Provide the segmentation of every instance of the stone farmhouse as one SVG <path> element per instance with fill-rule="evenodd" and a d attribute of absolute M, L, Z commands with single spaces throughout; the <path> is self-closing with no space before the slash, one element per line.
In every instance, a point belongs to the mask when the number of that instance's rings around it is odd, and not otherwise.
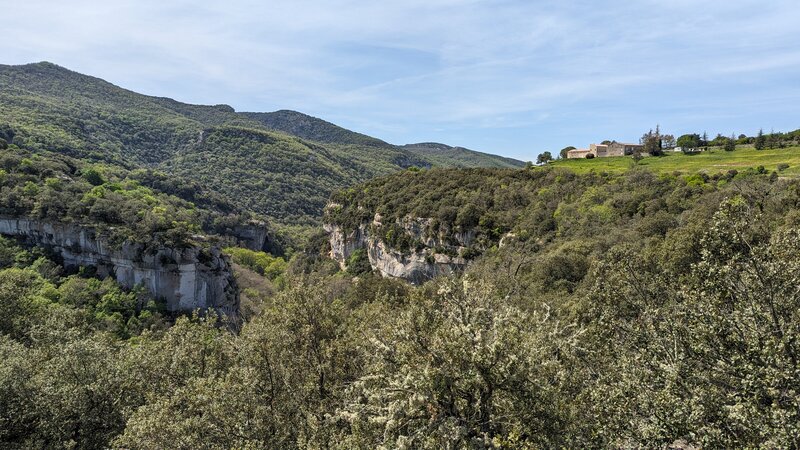
<path fill-rule="evenodd" d="M 638 151 L 644 156 L 647 156 L 643 153 L 644 147 L 642 144 L 619 143 L 615 141 L 608 144 L 591 144 L 588 149 L 575 149 L 567 152 L 567 159 L 585 158 L 594 157 L 610 157 L 631 155 Z"/>

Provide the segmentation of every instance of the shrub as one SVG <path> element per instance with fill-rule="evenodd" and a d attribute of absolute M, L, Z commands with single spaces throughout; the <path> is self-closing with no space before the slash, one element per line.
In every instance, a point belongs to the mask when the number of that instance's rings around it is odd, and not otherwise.
<path fill-rule="evenodd" d="M 357 249 L 351 254 L 346 263 L 348 273 L 352 275 L 359 275 L 371 272 L 372 268 L 367 254 L 364 249 Z"/>

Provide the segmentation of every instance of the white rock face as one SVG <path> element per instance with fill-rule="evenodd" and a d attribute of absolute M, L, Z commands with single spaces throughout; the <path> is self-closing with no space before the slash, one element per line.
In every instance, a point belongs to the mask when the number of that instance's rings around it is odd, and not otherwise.
<path fill-rule="evenodd" d="M 342 270 L 346 270 L 346 262 L 352 253 L 357 249 L 366 247 L 367 239 L 367 227 L 363 224 L 351 232 L 347 233 L 338 226 L 334 225 L 324 224 L 323 227 L 329 234 L 329 240 L 331 247 L 330 257 L 339 263 Z"/>
<path fill-rule="evenodd" d="M 355 230 L 346 231 L 336 225 L 325 224 L 324 228 L 328 232 L 331 249 L 330 256 L 339 263 L 340 267 L 345 270 L 347 260 L 356 249 L 366 249 L 370 264 L 374 270 L 378 270 L 384 277 L 400 278 L 418 284 L 441 275 L 448 275 L 465 268 L 467 261 L 463 258 L 433 253 L 433 247 L 444 247 L 452 249 L 457 252 L 471 243 L 475 236 L 475 232 L 457 233 L 451 236 L 458 244 L 457 246 L 449 245 L 440 237 L 425 237 L 425 231 L 430 219 L 409 218 L 400 223 L 406 233 L 423 242 L 426 248 L 419 251 L 414 250 L 409 253 L 403 253 L 391 248 L 376 236 L 370 236 L 367 224 L 362 224 Z M 382 219 L 377 213 L 372 222 L 372 226 L 381 226 Z"/>
<path fill-rule="evenodd" d="M 120 249 L 113 248 L 92 229 L 71 224 L 52 223 L 22 218 L 0 217 L 0 234 L 23 238 L 30 244 L 48 248 L 61 255 L 65 268 L 87 266 L 95 267 L 100 277 L 112 276 L 121 285 L 130 289 L 141 284 L 154 296 L 165 301 L 169 311 L 190 311 L 196 309 L 212 308 L 231 317 L 237 316 L 239 303 L 238 288 L 234 279 L 228 258 L 215 248 L 204 251 L 197 247 L 182 249 L 159 248 L 149 251 L 140 245 L 124 243 Z"/>
<path fill-rule="evenodd" d="M 367 243 L 367 251 L 371 266 L 378 271 L 385 277 L 401 278 L 416 284 L 421 284 L 440 275 L 448 275 L 466 267 L 466 261 L 459 257 L 451 257 L 441 254 L 430 255 L 425 252 L 414 252 L 407 254 L 391 249 L 383 242 L 374 238 L 370 238 Z"/>
<path fill-rule="evenodd" d="M 249 221 L 247 223 L 234 227 L 231 234 L 237 241 L 239 245 L 254 251 L 263 251 L 266 247 L 268 236 L 268 229 L 265 223 L 257 221 Z"/>

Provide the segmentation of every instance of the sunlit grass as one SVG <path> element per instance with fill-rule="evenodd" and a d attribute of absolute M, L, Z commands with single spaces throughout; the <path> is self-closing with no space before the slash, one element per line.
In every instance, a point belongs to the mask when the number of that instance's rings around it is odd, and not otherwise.
<path fill-rule="evenodd" d="M 713 149 L 706 152 L 690 155 L 679 153 L 670 153 L 660 157 L 647 157 L 640 160 L 638 165 L 660 173 L 684 172 L 689 173 L 703 172 L 712 173 L 723 172 L 734 169 L 739 171 L 752 167 L 764 166 L 769 171 L 778 170 L 778 165 L 788 163 L 789 167 L 781 171 L 781 175 L 800 176 L 800 147 L 795 146 L 781 149 L 770 149 L 758 151 L 750 147 L 740 147 L 732 152 L 727 152 L 721 149 Z M 607 158 L 561 160 L 553 162 L 552 166 L 569 168 L 578 173 L 601 172 L 623 172 L 634 166 L 633 157 L 613 157 Z"/>

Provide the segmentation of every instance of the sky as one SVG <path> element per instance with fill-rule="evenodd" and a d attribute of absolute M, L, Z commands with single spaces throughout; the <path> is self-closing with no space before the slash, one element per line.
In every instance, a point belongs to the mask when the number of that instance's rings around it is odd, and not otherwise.
<path fill-rule="evenodd" d="M 49 61 L 144 94 L 169 97 L 188 103 L 232 105 L 237 111 L 297 110 L 396 144 L 435 141 L 532 161 L 543 151 L 556 152 L 566 146 L 584 147 L 606 139 L 633 142 L 658 124 L 664 133 L 755 134 L 759 128 L 784 132 L 800 128 L 800 4 L 795 0 L 661 0 L 596 1 L 348 0 L 230 0 L 224 1 L 143 0 L 0 0 L 3 16 L 0 39 L 0 65 Z"/>

